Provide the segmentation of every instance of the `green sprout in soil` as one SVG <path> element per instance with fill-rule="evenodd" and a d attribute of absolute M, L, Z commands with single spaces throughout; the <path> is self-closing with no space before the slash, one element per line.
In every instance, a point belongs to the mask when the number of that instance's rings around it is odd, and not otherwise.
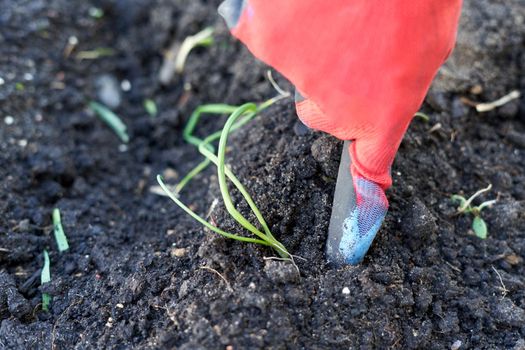
<path fill-rule="evenodd" d="M 430 121 L 430 117 L 426 114 L 422 112 L 418 112 L 416 113 L 415 113 L 414 117 L 418 117 L 422 119 L 424 122 L 428 122 Z"/>
<path fill-rule="evenodd" d="M 488 232 L 487 226 L 481 215 L 482 210 L 495 204 L 497 200 L 492 200 L 486 201 L 477 206 L 472 205 L 473 200 L 482 194 L 488 191 L 492 188 L 492 183 L 486 188 L 482 189 L 478 191 L 468 199 L 460 195 L 455 194 L 450 198 L 455 202 L 459 203 L 459 206 L 457 210 L 457 214 L 471 214 L 474 216 L 472 224 L 472 228 L 476 236 L 482 239 L 486 239 Z"/>
<path fill-rule="evenodd" d="M 145 99 L 143 103 L 144 107 L 144 108 L 146 111 L 152 118 L 157 116 L 158 111 L 157 106 L 155 102 L 151 99 Z"/>
<path fill-rule="evenodd" d="M 219 115 L 230 114 L 236 111 L 240 107 L 224 104 L 205 104 L 197 107 L 190 117 L 183 131 L 183 137 L 185 141 L 199 148 L 203 144 L 213 154 L 214 148 L 211 143 L 220 139 L 223 130 L 218 130 L 210 135 L 204 140 L 199 138 L 193 134 L 196 127 L 200 119 L 203 114 L 214 114 Z M 232 125 L 230 131 L 234 131 L 238 129 L 249 122 L 259 113 L 270 106 L 278 100 L 289 96 L 289 92 L 279 92 L 279 96 L 268 100 L 258 106 L 256 111 L 245 111 L 241 119 Z M 207 156 L 206 158 L 193 169 L 176 185 L 175 190 L 178 193 L 197 175 L 205 169 L 212 162 Z"/>
<path fill-rule="evenodd" d="M 186 60 L 190 52 L 196 47 L 200 46 L 207 47 L 213 44 L 213 31 L 214 31 L 212 27 L 208 27 L 193 35 L 187 37 L 182 43 L 175 59 L 175 71 L 179 74 L 183 72 Z"/>
<path fill-rule="evenodd" d="M 100 119 L 104 121 L 107 125 L 111 127 L 123 143 L 127 143 L 129 141 L 129 137 L 127 133 L 127 128 L 120 118 L 108 108 L 101 104 L 93 101 L 89 103 L 89 107 L 93 110 Z"/>
<path fill-rule="evenodd" d="M 97 19 L 101 19 L 104 15 L 104 13 L 103 9 L 96 7 L 90 7 L 88 11 L 90 17 Z"/>
<path fill-rule="evenodd" d="M 114 49 L 105 47 L 100 47 L 92 50 L 81 51 L 76 54 L 76 59 L 81 60 L 92 60 L 101 58 L 105 57 L 109 57 L 115 55 L 116 51 Z"/>
<path fill-rule="evenodd" d="M 275 239 L 261 213 L 246 189 L 232 172 L 225 164 L 225 156 L 228 136 L 233 130 L 237 129 L 248 122 L 259 112 L 275 102 L 280 96 L 257 106 L 250 102 L 239 107 L 218 104 L 201 106 L 192 114 L 184 132 L 185 140 L 196 146 L 205 159 L 182 180 L 177 187 L 178 191 L 209 164 L 214 163 L 217 167 L 218 180 L 222 197 L 228 212 L 240 225 L 257 237 L 247 237 L 224 231 L 212 225 L 189 208 L 178 199 L 177 195 L 165 185 L 160 175 L 156 176 L 160 186 L 173 201 L 194 219 L 212 231 L 229 238 L 245 242 L 254 243 L 272 247 L 282 258 L 292 259 L 292 257 L 281 243 Z M 192 133 L 202 113 L 209 113 L 218 114 L 231 113 L 223 129 L 212 134 L 202 140 L 196 137 Z M 257 219 L 262 229 L 257 228 L 236 209 L 233 203 L 227 183 L 227 179 L 231 181 L 235 187 L 239 191 Z M 218 155 L 214 154 L 214 148 L 210 143 L 219 139 Z"/>
<path fill-rule="evenodd" d="M 58 250 L 61 252 L 65 251 L 69 249 L 69 246 L 68 241 L 63 229 L 61 221 L 61 217 L 60 212 L 58 208 L 55 208 L 52 215 L 54 232 L 55 239 L 57 243 L 58 247 Z"/>
<path fill-rule="evenodd" d="M 48 283 L 51 281 L 50 267 L 50 261 L 48 253 L 45 249 L 43 252 L 44 260 L 44 265 L 41 272 L 41 285 Z M 49 310 L 49 306 L 51 301 L 51 297 L 48 293 L 43 293 L 42 296 L 42 310 L 47 311 Z"/>

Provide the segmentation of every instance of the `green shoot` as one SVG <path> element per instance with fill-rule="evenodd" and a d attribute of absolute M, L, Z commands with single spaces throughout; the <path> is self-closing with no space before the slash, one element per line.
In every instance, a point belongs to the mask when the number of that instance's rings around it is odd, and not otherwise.
<path fill-rule="evenodd" d="M 488 232 L 487 226 L 481 215 L 482 210 L 495 204 L 497 200 L 492 200 L 486 201 L 477 206 L 471 205 L 475 198 L 488 191 L 492 188 L 491 184 L 486 188 L 482 189 L 478 191 L 473 195 L 467 199 L 460 195 L 454 195 L 451 197 L 452 201 L 459 203 L 459 207 L 457 209 L 457 214 L 472 214 L 474 217 L 472 224 L 472 228 L 477 237 L 482 239 L 486 239 Z"/>
<path fill-rule="evenodd" d="M 195 47 L 202 46 L 206 47 L 213 44 L 213 28 L 207 27 L 201 31 L 191 36 L 188 36 L 183 42 L 179 50 L 175 59 L 175 71 L 179 74 L 183 72 L 186 60 L 189 54 Z"/>
<path fill-rule="evenodd" d="M 240 107 L 223 104 L 208 104 L 197 107 L 190 117 L 187 124 L 184 129 L 183 133 L 183 137 L 185 141 L 197 147 L 198 147 L 205 141 L 193 135 L 193 133 L 202 114 L 230 114 Z M 257 111 L 247 111 L 242 119 L 237 122 L 231 127 L 230 131 L 233 131 L 241 127 L 252 120 L 258 113 L 267 108 L 279 100 L 288 97 L 290 93 L 284 92 L 278 96 L 268 100 L 258 106 Z M 210 159 L 206 158 L 193 169 L 176 185 L 175 189 L 178 194 L 193 178 L 201 172 L 211 163 Z M 213 153 L 214 149 L 211 143 L 217 140 L 221 137 L 222 131 L 220 130 L 206 137 L 206 147 Z"/>
<path fill-rule="evenodd" d="M 79 60 L 92 60 L 101 58 L 105 57 L 109 57 L 115 55 L 115 50 L 111 48 L 101 47 L 93 50 L 89 50 L 83 51 L 78 52 L 75 57 Z"/>
<path fill-rule="evenodd" d="M 100 8 L 96 7 L 90 7 L 88 11 L 90 17 L 97 19 L 101 19 L 104 15 L 104 11 Z"/>
<path fill-rule="evenodd" d="M 60 212 L 58 208 L 55 208 L 52 215 L 54 231 L 55 240 L 56 240 L 58 246 L 58 250 L 61 252 L 65 251 L 69 249 L 69 245 L 61 223 L 61 217 Z"/>
<path fill-rule="evenodd" d="M 150 116 L 151 117 L 156 117 L 158 111 L 156 103 L 151 99 L 145 99 L 143 103 L 144 107 L 144 108 L 146 111 Z"/>
<path fill-rule="evenodd" d="M 171 199 L 189 215 L 204 226 L 212 231 L 224 236 L 225 237 L 251 243 L 255 243 L 265 245 L 269 245 L 267 242 L 253 238 L 245 237 L 238 235 L 226 232 L 212 225 L 203 218 L 194 212 L 177 198 L 177 197 L 166 185 L 163 180 L 161 175 L 157 175 L 157 181 L 161 187 L 169 197 Z"/>
<path fill-rule="evenodd" d="M 48 253 L 45 249 L 43 252 L 44 258 L 44 265 L 41 272 L 41 285 L 48 283 L 51 281 L 50 267 L 50 261 Z M 48 293 L 43 293 L 42 296 L 42 310 L 47 311 L 49 310 L 49 306 L 51 301 L 51 297 Z"/>
<path fill-rule="evenodd" d="M 269 229 L 262 215 L 249 194 L 244 187 L 231 171 L 231 170 L 224 165 L 227 140 L 229 133 L 235 129 L 243 125 L 256 115 L 260 110 L 268 107 L 272 103 L 264 103 L 258 109 L 255 104 L 251 103 L 243 105 L 238 108 L 226 105 L 214 105 L 202 106 L 200 113 L 205 110 L 220 113 L 224 113 L 224 111 L 233 111 L 222 131 L 214 133 L 202 140 L 192 135 L 192 132 L 198 120 L 200 114 L 193 114 L 185 130 L 185 139 L 190 143 L 198 146 L 199 152 L 205 156 L 207 162 L 206 166 L 211 162 L 217 166 L 219 182 L 222 197 L 229 213 L 238 223 L 258 238 L 250 238 L 226 232 L 219 229 L 212 225 L 192 211 L 179 200 L 175 194 L 168 189 L 162 181 L 162 177 L 158 176 L 157 179 L 160 185 L 170 198 L 187 213 L 207 228 L 226 237 L 246 242 L 256 243 L 272 247 L 276 250 L 281 257 L 286 258 L 291 258 L 291 256 L 283 245 L 274 238 Z M 264 233 L 258 229 L 244 217 L 241 213 L 237 211 L 231 199 L 226 181 L 226 177 L 230 180 L 245 199 L 260 224 L 263 228 Z M 209 144 L 218 138 L 220 139 L 218 155 L 214 155 L 214 148 Z M 202 162 L 196 169 L 204 168 Z"/>
<path fill-rule="evenodd" d="M 25 85 L 21 82 L 17 82 L 15 85 L 15 89 L 18 91 L 24 91 L 25 89 Z"/>
<path fill-rule="evenodd" d="M 200 119 L 201 115 L 205 113 L 210 114 L 231 114 L 239 107 L 225 104 L 209 104 L 197 107 L 190 117 L 183 131 L 183 137 L 185 141 L 197 147 L 203 142 L 203 140 L 193 135 L 193 133 Z M 210 159 L 206 158 L 193 169 L 176 185 L 175 189 L 177 193 L 181 191 L 187 183 L 206 168 L 210 163 Z M 213 134 L 213 138 L 208 142 L 210 143 L 220 138 L 221 130 Z M 212 145 L 207 146 L 214 153 L 214 149 Z"/>
<path fill-rule="evenodd" d="M 102 104 L 93 101 L 89 103 L 89 106 L 97 115 L 101 119 L 109 126 L 110 126 L 120 139 L 123 143 L 127 143 L 129 141 L 129 137 L 127 133 L 127 127 L 116 114 Z"/>
<path fill-rule="evenodd" d="M 415 113 L 414 117 L 418 117 L 422 119 L 424 122 L 428 122 L 430 121 L 430 117 L 426 114 L 421 112 L 416 112 L 418 113 Z"/>

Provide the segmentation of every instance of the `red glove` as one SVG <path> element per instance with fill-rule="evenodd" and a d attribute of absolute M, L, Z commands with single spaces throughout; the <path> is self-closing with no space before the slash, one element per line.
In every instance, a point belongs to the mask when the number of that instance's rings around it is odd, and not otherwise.
<path fill-rule="evenodd" d="M 242 41 L 255 56 L 272 66 L 290 80 L 306 99 L 296 104 L 298 113 L 305 124 L 344 140 L 354 140 L 350 148 L 353 167 L 362 175 L 386 188 L 392 184 L 389 170 L 400 143 L 410 121 L 419 108 L 434 76 L 453 48 L 462 0 L 328 0 L 288 0 L 284 1 L 252 0 L 228 0 L 242 4 L 242 11 L 230 17 L 229 24 L 232 28 L 232 34 Z"/>

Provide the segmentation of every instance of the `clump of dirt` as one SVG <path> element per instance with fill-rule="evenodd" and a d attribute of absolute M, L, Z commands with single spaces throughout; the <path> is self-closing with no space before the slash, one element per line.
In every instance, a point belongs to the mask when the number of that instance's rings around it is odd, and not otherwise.
<path fill-rule="evenodd" d="M 226 240 L 203 229 L 167 199 L 150 192 L 158 172 L 173 184 L 197 163 L 199 153 L 181 139 L 183 125 L 194 108 L 201 103 L 262 101 L 276 94 L 265 78 L 267 68 L 231 37 L 215 10 L 219 1 L 156 0 L 148 3 L 132 0 L 104 0 L 96 1 L 7 1 L 0 15 L 0 126 L 0 256 L 0 349 L 128 348 L 157 349 L 275 348 L 310 349 L 382 348 L 522 348 L 525 343 L 525 176 L 524 172 L 525 106 L 523 98 L 486 114 L 479 114 L 463 101 L 489 101 L 516 89 L 525 91 L 523 9 L 519 1 L 466 1 L 457 48 L 449 64 L 442 70 L 423 108 L 431 121 L 414 120 L 402 144 L 393 168 L 394 185 L 388 192 L 390 211 L 363 265 L 334 268 L 325 263 L 324 248 L 342 143 L 334 138 L 298 127 L 292 100 L 282 100 L 232 136 L 227 161 L 254 198 L 275 236 L 295 255 L 299 273 L 291 263 L 271 259 L 275 254 L 267 248 Z M 181 199 L 225 229 L 244 234 L 221 205 L 211 206 L 220 193 L 212 167 L 182 191 Z M 215 27 L 215 44 L 192 52 L 184 73 L 167 86 L 157 81 L 165 49 L 208 25 Z M 494 189 L 479 200 L 498 198 L 497 204 L 483 213 L 490 231 L 487 240 L 480 240 L 470 232 L 471 217 L 457 216 L 450 196 L 456 193 L 471 194 L 492 182 Z M 111 81 L 110 91 L 118 96 L 115 111 L 129 127 L 131 141 L 126 146 L 87 108 L 87 102 L 101 97 L 101 81 Z M 52 234 L 51 211 L 60 208 L 71 249 L 59 254 Z M 43 249 L 50 251 L 52 283 L 40 287 Z M 75 58 L 79 52 L 111 47 L 112 55 L 92 60 Z M 221 127 L 222 118 L 206 117 L 198 133 L 206 133 Z M 154 99 L 160 113 L 152 119 L 143 108 L 144 99 Z M 49 313 L 41 311 L 41 293 L 48 293 L 53 299 Z M 250 211 L 237 194 L 233 196 L 243 214 Z M 79 41 L 70 54 L 67 47 L 73 35 Z M 93 16 L 93 6 L 104 10 L 104 17 Z M 293 88 L 283 78 L 277 77 L 283 88 Z"/>

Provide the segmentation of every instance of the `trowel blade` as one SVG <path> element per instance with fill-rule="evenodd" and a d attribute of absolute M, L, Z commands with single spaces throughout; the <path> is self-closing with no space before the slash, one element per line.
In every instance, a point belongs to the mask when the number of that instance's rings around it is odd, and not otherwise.
<path fill-rule="evenodd" d="M 338 265 L 344 264 L 345 260 L 339 249 L 340 244 L 343 233 L 344 220 L 348 217 L 351 208 L 355 207 L 355 195 L 352 177 L 350 170 L 351 160 L 350 162 L 349 149 L 350 141 L 345 141 L 343 147 L 338 174 L 335 190 L 331 216 L 328 232 L 328 237 L 326 247 L 327 258 L 329 262 Z"/>

